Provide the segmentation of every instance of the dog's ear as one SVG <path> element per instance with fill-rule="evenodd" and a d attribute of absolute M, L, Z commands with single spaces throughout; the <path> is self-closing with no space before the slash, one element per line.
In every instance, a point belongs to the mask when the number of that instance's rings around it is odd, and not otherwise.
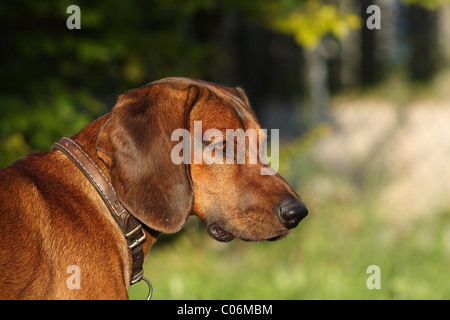
<path fill-rule="evenodd" d="M 120 200 L 129 211 L 144 224 L 153 229 L 165 233 L 173 233 L 179 231 L 184 225 L 192 211 L 194 196 L 194 192 L 191 184 L 189 168 L 184 164 L 174 164 L 171 158 L 172 148 L 179 142 L 170 140 L 173 131 L 181 128 L 189 130 L 189 116 L 190 110 L 197 100 L 199 93 L 199 89 L 193 85 L 183 89 L 164 84 L 153 84 L 137 89 L 132 90 L 120 96 L 116 105 L 112 111 L 110 117 L 100 130 L 97 140 L 96 145 L 98 155 L 109 167 L 112 183 Z"/>
<path fill-rule="evenodd" d="M 237 93 L 237 96 L 243 101 L 245 106 L 249 109 L 251 109 L 249 100 L 243 89 L 239 87 L 236 87 L 235 89 Z"/>

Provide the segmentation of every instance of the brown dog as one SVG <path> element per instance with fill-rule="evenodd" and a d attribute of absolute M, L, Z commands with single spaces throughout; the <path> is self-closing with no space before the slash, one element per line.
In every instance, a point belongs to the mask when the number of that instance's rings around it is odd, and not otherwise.
<path fill-rule="evenodd" d="M 190 164 L 175 164 L 171 156 L 172 149 L 180 142 L 170 139 L 175 129 L 185 128 L 193 135 L 194 121 L 202 121 L 203 132 L 214 127 L 223 132 L 227 129 L 260 129 L 259 124 L 250 109 L 248 100 L 240 88 L 230 88 L 202 81 L 183 78 L 167 78 L 128 92 L 120 96 L 112 112 L 94 121 L 72 137 L 109 181 L 121 203 L 143 226 L 147 239 L 143 244 L 143 253 L 147 253 L 160 232 L 171 233 L 179 231 L 193 212 L 204 221 L 211 236 L 220 241 L 228 241 L 236 237 L 250 241 L 281 239 L 306 216 L 307 210 L 299 197 L 279 174 L 261 175 L 260 169 L 269 166 L 258 159 L 256 164 L 216 164 L 196 163 L 192 152 Z M 132 275 L 133 257 L 128 243 L 101 194 L 69 157 L 59 150 L 29 154 L 0 172 L 0 299 L 128 299 L 127 292 Z M 213 140 L 215 151 L 234 147 L 234 142 Z M 76 270 L 79 277 L 75 286 L 68 280 Z M 202 143 L 201 148 L 206 148 L 208 144 Z"/>

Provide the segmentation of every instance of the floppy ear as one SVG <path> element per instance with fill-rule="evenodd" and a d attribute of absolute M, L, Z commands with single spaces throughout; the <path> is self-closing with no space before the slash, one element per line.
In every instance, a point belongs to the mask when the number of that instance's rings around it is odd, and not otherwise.
<path fill-rule="evenodd" d="M 100 130 L 96 144 L 97 152 L 100 158 L 108 165 L 111 176 L 111 181 L 119 198 L 124 205 L 136 218 L 149 227 L 155 230 L 166 233 L 173 233 L 178 231 L 182 228 L 192 211 L 194 195 L 190 179 L 190 173 L 185 164 L 174 164 L 171 158 L 172 148 L 179 142 L 171 141 L 171 134 L 175 129 L 186 128 L 189 124 L 188 119 L 190 110 L 197 100 L 200 91 L 194 85 L 180 90 L 169 84 L 151 84 L 144 87 L 132 90 L 120 96 L 116 105 L 112 111 L 110 117 Z"/>

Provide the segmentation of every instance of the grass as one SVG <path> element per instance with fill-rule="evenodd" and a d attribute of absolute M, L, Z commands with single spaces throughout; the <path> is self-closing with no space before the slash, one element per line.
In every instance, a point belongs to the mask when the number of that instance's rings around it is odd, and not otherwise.
<path fill-rule="evenodd" d="M 325 132 L 322 128 L 281 151 L 281 173 L 292 184 L 308 205 L 311 213 L 286 238 L 276 242 L 247 243 L 236 239 L 229 243 L 220 243 L 210 238 L 197 218 L 191 217 L 184 231 L 174 236 L 163 235 L 152 249 L 144 265 L 146 275 L 152 282 L 154 289 L 153 299 L 446 299 L 450 298 L 450 277 L 448 271 L 450 263 L 450 217 L 449 212 L 436 213 L 427 218 L 410 223 L 407 227 L 393 226 L 374 209 L 376 200 L 371 198 L 372 188 L 381 188 L 378 184 L 360 189 L 350 177 L 319 167 L 309 160 L 307 152 L 312 140 Z M 381 271 L 381 289 L 369 290 L 365 284 L 370 275 L 366 271 L 369 265 L 378 265 Z M 137 285 L 130 288 L 130 299 L 145 298 L 146 286 Z M 368 184 L 374 178 L 365 175 Z"/>
<path fill-rule="evenodd" d="M 340 210 L 332 212 L 326 210 L 306 220 L 286 238 L 278 242 L 246 243 L 236 240 L 228 244 L 219 244 L 202 232 L 185 232 L 170 243 L 155 245 L 145 264 L 146 276 L 151 279 L 154 289 L 154 299 L 448 299 L 450 295 L 450 285 L 448 273 L 449 259 L 448 236 L 449 219 L 442 217 L 423 226 L 418 226 L 406 232 L 392 234 L 380 223 L 363 216 L 353 219 Z M 369 276 L 366 272 L 367 267 L 374 264 L 381 268 L 381 290 L 369 290 L 365 284 Z M 131 290 L 131 298 L 145 297 L 145 292 Z"/>

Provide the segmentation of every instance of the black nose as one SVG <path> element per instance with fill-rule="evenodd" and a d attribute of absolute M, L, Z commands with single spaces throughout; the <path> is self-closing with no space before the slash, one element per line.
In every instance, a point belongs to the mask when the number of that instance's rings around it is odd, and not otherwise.
<path fill-rule="evenodd" d="M 282 204 L 279 208 L 279 216 L 282 223 L 286 228 L 291 229 L 296 227 L 303 218 L 307 216 L 308 212 L 307 208 L 303 202 L 296 201 L 294 202 L 289 202 Z"/>

